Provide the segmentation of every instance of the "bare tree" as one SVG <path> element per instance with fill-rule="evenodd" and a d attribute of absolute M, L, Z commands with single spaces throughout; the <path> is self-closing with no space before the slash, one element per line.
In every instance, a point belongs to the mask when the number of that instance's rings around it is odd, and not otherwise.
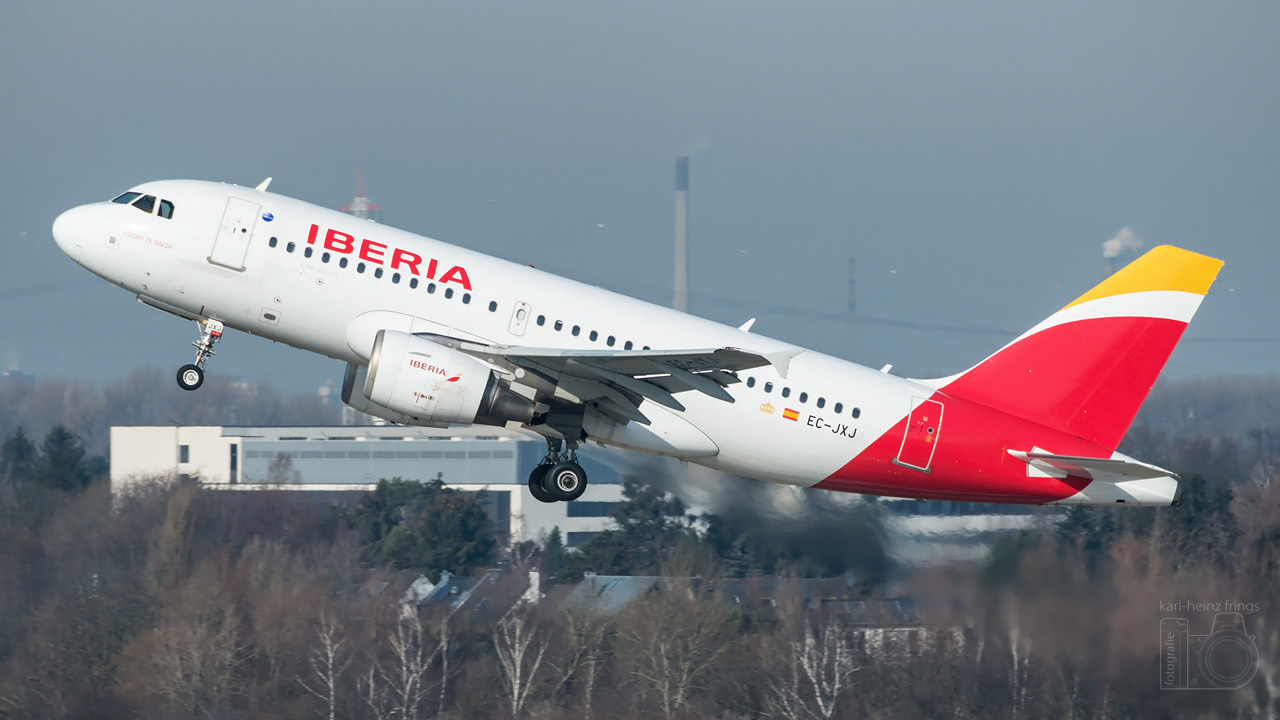
<path fill-rule="evenodd" d="M 856 665 L 845 627 L 838 619 L 823 623 L 820 633 L 809 625 L 804 626 L 802 639 L 788 643 L 788 674 L 770 681 L 771 703 L 776 713 L 790 720 L 810 716 L 827 720 L 834 716 L 839 698 L 848 690 L 853 674 L 861 668 Z"/>
<path fill-rule="evenodd" d="M 494 645 L 498 660 L 501 681 L 511 703 L 511 718 L 519 718 L 532 688 L 532 682 L 542 662 L 548 643 L 545 634 L 537 632 L 526 607 L 518 605 L 499 621 L 494 631 Z M 536 655 L 533 649 L 536 644 Z"/>
<path fill-rule="evenodd" d="M 368 669 L 367 673 L 357 680 L 357 688 L 362 698 L 370 709 L 376 720 L 385 720 L 393 716 L 394 711 L 391 706 L 389 689 L 380 677 L 378 665 L 374 663 Z"/>
<path fill-rule="evenodd" d="M 452 647 L 452 640 L 450 624 L 451 613 L 445 612 L 442 616 L 440 627 L 440 640 L 438 649 L 441 660 L 441 671 L 440 690 L 438 699 L 437 716 L 443 715 L 444 711 L 447 690 L 450 677 L 450 654 Z"/>
<path fill-rule="evenodd" d="M 632 663 L 631 674 L 639 684 L 642 694 L 652 698 L 661 714 L 668 719 L 689 706 L 695 693 L 702 689 L 701 682 L 715 661 L 728 646 L 723 611 L 716 604 L 700 602 L 688 597 L 676 597 L 673 593 L 652 599 L 638 606 L 638 612 L 630 618 L 629 629 L 622 634 L 628 645 Z"/>
<path fill-rule="evenodd" d="M 297 681 L 302 687 L 325 703 L 327 707 L 329 720 L 336 720 L 338 679 L 351 663 L 351 657 L 342 649 L 346 641 L 340 638 L 341 626 L 326 613 L 322 613 L 317 631 L 317 642 L 313 647 L 308 661 L 315 678 L 313 682 L 314 688 L 298 676 Z"/>
<path fill-rule="evenodd" d="M 589 720 L 592 711 L 594 688 L 608 653 L 606 640 L 611 623 L 610 618 L 587 604 L 568 606 L 562 613 L 566 636 L 566 649 L 563 657 L 559 662 L 553 661 L 549 663 L 556 675 L 554 694 L 567 693 L 572 687 L 581 687 L 583 696 L 583 719 Z"/>
<path fill-rule="evenodd" d="M 1014 717 L 1026 716 L 1028 697 L 1029 666 L 1031 658 L 1031 638 L 1021 631 L 1015 620 L 1008 631 L 1008 650 L 1009 654 L 1008 677 L 1012 708 Z"/>
<path fill-rule="evenodd" d="M 395 717 L 401 720 L 414 720 L 419 717 L 421 706 L 431 689 L 426 675 L 440 647 L 428 649 L 429 641 L 420 617 L 414 612 L 408 612 L 401 615 L 397 622 L 395 632 L 387 640 L 391 656 L 389 669 L 376 661 L 370 671 L 365 690 L 366 700 L 378 717 Z M 389 708 L 389 715 L 381 714 Z"/>
<path fill-rule="evenodd" d="M 126 650 L 122 663 L 129 669 L 125 674 L 134 678 L 140 693 L 158 696 L 174 707 L 194 716 L 215 717 L 225 712 L 232 696 L 242 694 L 236 674 L 241 665 L 251 659 L 254 653 L 252 647 L 242 640 L 233 608 L 225 606 L 219 617 L 199 617 L 162 626 Z"/>
<path fill-rule="evenodd" d="M 294 485 L 301 483 L 301 473 L 293 468 L 292 457 L 289 453 L 281 452 L 268 464 L 267 477 L 267 485 Z"/>

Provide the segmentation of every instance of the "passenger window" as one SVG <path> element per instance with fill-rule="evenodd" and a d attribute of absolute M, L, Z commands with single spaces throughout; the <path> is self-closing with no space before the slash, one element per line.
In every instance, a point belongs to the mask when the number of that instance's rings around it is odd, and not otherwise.
<path fill-rule="evenodd" d="M 329 252 L 326 252 L 322 253 L 321 259 L 323 263 L 328 263 L 330 260 L 330 254 Z"/>
<path fill-rule="evenodd" d="M 543 326 L 545 323 L 545 319 L 546 321 L 545 315 L 539 315 L 536 321 L 536 322 L 538 326 Z"/>
<path fill-rule="evenodd" d="M 626 341 L 624 345 L 624 350 L 629 350 L 633 349 L 633 345 L 632 341 Z"/>
<path fill-rule="evenodd" d="M 833 409 L 836 414 L 840 414 L 843 408 L 842 403 L 838 402 L 834 405 Z"/>
<path fill-rule="evenodd" d="M 313 255 L 313 248 L 309 246 L 304 249 L 304 257 L 309 258 Z"/>
<path fill-rule="evenodd" d="M 294 250 L 296 246 L 294 242 L 289 242 L 286 246 L 286 251 L 291 254 Z"/>
<path fill-rule="evenodd" d="M 781 392 L 781 396 L 785 398 L 789 397 L 790 395 L 790 388 L 788 387 L 784 387 Z"/>
<path fill-rule="evenodd" d="M 132 204 L 133 206 L 149 214 L 153 212 L 156 198 L 150 195 L 145 195 Z"/>
<path fill-rule="evenodd" d="M 275 248 L 278 243 L 278 238 L 274 237 L 271 237 L 268 244 L 270 248 Z"/>
<path fill-rule="evenodd" d="M 615 337 L 613 336 L 609 336 L 606 341 L 606 344 L 610 347 L 614 346 L 615 344 Z"/>
<path fill-rule="evenodd" d="M 598 336 L 597 332 L 593 330 L 594 331 L 591 331 L 589 335 L 589 339 L 593 342 L 597 340 Z"/>
<path fill-rule="evenodd" d="M 755 385 L 755 379 L 753 376 L 749 376 L 746 382 L 746 386 L 749 388 L 753 388 Z"/>
<path fill-rule="evenodd" d="M 397 285 L 400 281 L 400 273 L 393 273 L 392 278 L 392 283 Z"/>
<path fill-rule="evenodd" d="M 172 219 L 174 210 L 174 206 L 172 202 L 161 199 L 160 204 L 159 213 L 160 217 L 167 219 Z"/>
<path fill-rule="evenodd" d="M 358 274 L 359 273 L 363 273 L 365 270 L 365 263 L 361 262 L 362 263 L 358 263 L 356 269 Z"/>
<path fill-rule="evenodd" d="M 133 192 L 125 192 L 112 200 L 113 203 L 124 204 L 129 204 L 139 197 L 141 193 Z"/>
<path fill-rule="evenodd" d="M 496 312 L 497 307 L 498 305 L 495 301 L 491 301 L 489 304 L 488 308 L 490 312 Z"/>
<path fill-rule="evenodd" d="M 374 273 L 375 278 L 380 278 L 383 276 L 383 267 L 376 267 Z"/>
<path fill-rule="evenodd" d="M 563 329 L 563 322 L 559 320 L 557 320 L 554 324 L 554 330 L 559 331 Z"/>
<path fill-rule="evenodd" d="M 348 265 L 348 259 L 345 257 L 339 259 L 339 267 L 345 269 Z"/>
<path fill-rule="evenodd" d="M 817 407 L 820 409 L 824 407 L 825 405 L 825 398 L 820 397 L 816 402 Z"/>
<path fill-rule="evenodd" d="M 574 336 L 578 336 L 580 333 L 580 326 L 575 325 L 572 329 L 571 334 Z"/>
<path fill-rule="evenodd" d="M 851 416 L 856 419 L 860 417 L 860 408 L 854 407 L 851 412 Z"/>
<path fill-rule="evenodd" d="M 434 294 L 436 287 L 435 283 L 429 283 L 427 287 L 428 293 L 430 294 Z"/>
<path fill-rule="evenodd" d="M 462 300 L 463 304 L 469 304 L 471 300 L 471 295 L 468 293 L 464 293 Z"/>
<path fill-rule="evenodd" d="M 454 293 L 453 288 L 446 288 L 443 296 L 447 299 L 451 299 Z"/>
<path fill-rule="evenodd" d="M 773 384 L 770 382 L 766 382 L 764 386 L 764 391 L 767 393 L 771 393 L 773 388 Z"/>
<path fill-rule="evenodd" d="M 798 399 L 800 403 L 806 403 L 808 398 L 807 393 L 803 392 L 801 392 Z"/>
<path fill-rule="evenodd" d="M 417 288 L 419 283 L 418 279 L 415 277 L 410 279 L 409 285 L 411 289 Z"/>

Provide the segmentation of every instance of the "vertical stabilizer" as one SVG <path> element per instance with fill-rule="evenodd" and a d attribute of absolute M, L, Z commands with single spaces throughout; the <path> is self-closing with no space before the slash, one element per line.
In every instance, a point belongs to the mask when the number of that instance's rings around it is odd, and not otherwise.
<path fill-rule="evenodd" d="M 1112 450 L 1117 446 L 1223 265 L 1222 261 L 1169 245 L 1152 249 L 970 370 L 954 377 L 930 382 L 948 395 L 968 399 L 1035 422 L 1065 430 Z"/>

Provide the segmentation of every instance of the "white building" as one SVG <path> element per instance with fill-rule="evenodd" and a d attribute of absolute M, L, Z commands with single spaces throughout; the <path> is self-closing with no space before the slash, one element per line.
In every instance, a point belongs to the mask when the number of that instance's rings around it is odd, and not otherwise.
<path fill-rule="evenodd" d="M 579 459 L 591 481 L 581 500 L 570 503 L 543 504 L 532 497 L 526 485 L 529 474 L 546 452 L 546 442 L 537 435 L 503 428 L 474 426 L 443 429 L 393 426 L 265 427 L 184 426 L 111 427 L 110 446 L 112 492 L 127 491 L 129 484 L 160 476 L 197 477 L 206 486 L 240 490 L 271 489 L 323 493 L 336 499 L 372 490 L 380 479 L 441 480 L 450 488 L 484 493 L 483 499 L 498 533 L 516 541 L 534 539 L 558 526 L 569 546 L 579 545 L 613 522 L 606 515 L 622 498 L 622 477 L 599 457 L 579 451 Z"/>

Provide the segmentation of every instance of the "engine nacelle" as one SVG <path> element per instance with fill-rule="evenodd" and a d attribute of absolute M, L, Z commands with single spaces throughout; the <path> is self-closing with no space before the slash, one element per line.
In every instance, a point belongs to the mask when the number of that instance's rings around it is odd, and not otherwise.
<path fill-rule="evenodd" d="M 471 423 L 504 424 L 509 421 L 529 422 L 535 410 L 534 402 L 514 392 L 486 365 L 473 357 L 423 338 L 402 331 L 382 330 L 376 336 L 363 389 L 364 396 L 373 405 L 384 408 L 413 421 L 405 424 Z M 394 418 L 386 418 L 396 422 L 405 422 Z"/>
<path fill-rule="evenodd" d="M 345 372 L 341 395 L 343 403 L 358 411 L 401 425 L 448 428 L 448 423 L 431 421 L 421 418 L 405 415 L 374 403 L 364 396 L 363 391 L 368 376 L 367 367 L 348 363 Z"/>

